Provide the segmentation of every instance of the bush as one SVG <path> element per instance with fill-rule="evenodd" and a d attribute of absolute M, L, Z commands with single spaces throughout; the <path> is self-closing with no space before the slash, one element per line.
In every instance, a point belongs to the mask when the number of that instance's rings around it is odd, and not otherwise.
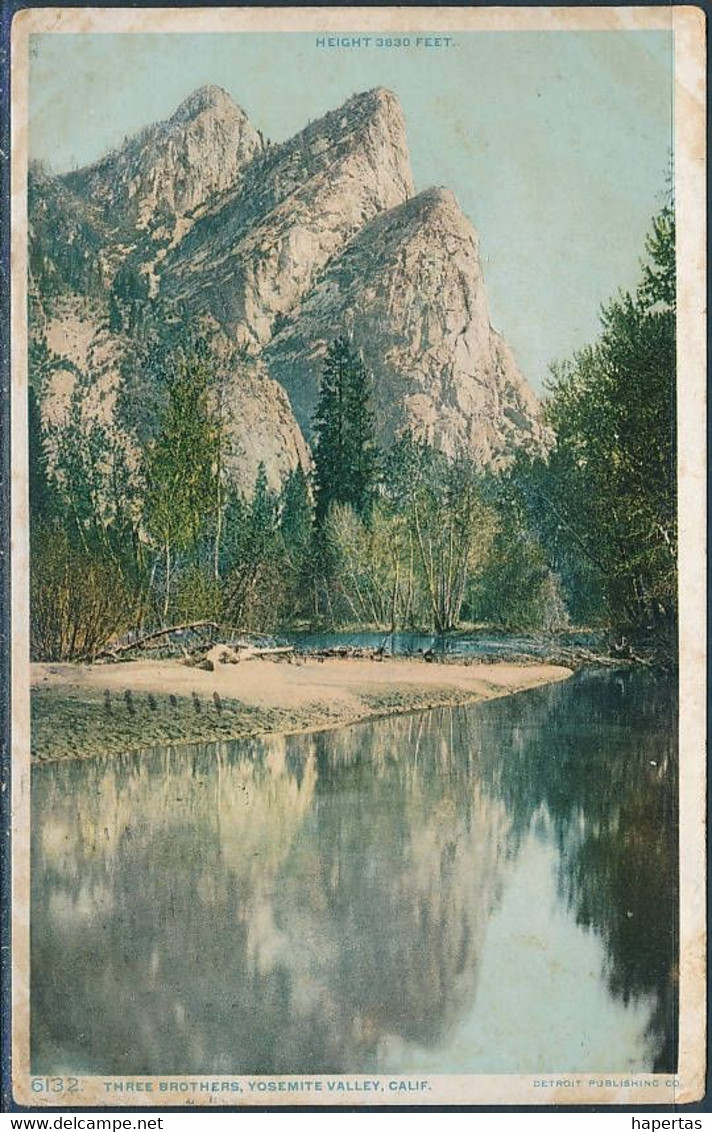
<path fill-rule="evenodd" d="M 55 526 L 41 525 L 33 531 L 31 562 L 31 655 L 34 660 L 69 660 L 93 657 L 113 636 L 127 628 L 131 621 L 134 603 L 126 588 L 120 565 L 73 543 L 67 531 Z"/>

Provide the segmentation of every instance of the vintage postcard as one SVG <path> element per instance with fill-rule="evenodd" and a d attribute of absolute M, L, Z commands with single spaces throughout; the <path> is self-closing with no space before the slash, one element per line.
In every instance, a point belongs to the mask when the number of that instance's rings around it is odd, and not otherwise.
<path fill-rule="evenodd" d="M 704 17 L 697 7 L 26 9 L 12 23 L 12 1084 L 14 1104 L 27 1106 L 684 1105 L 705 1094 L 705 321 Z"/>

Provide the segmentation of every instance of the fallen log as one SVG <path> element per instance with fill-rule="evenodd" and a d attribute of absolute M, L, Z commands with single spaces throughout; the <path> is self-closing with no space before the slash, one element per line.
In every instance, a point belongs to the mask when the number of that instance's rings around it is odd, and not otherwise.
<path fill-rule="evenodd" d="M 223 625 L 210 620 L 202 620 L 171 626 L 152 631 L 133 641 L 109 648 L 107 647 L 93 654 L 86 654 L 78 658 L 80 661 L 95 660 L 105 658 L 117 659 L 118 657 L 134 650 L 140 651 L 173 634 L 183 633 L 203 629 L 209 629 L 232 636 L 240 636 L 267 639 L 263 634 L 258 634 L 235 627 Z"/>
<path fill-rule="evenodd" d="M 240 662 L 260 657 L 292 654 L 294 651 L 294 646 L 256 647 L 239 645 L 234 647 L 234 651 L 239 654 L 238 658 Z"/>

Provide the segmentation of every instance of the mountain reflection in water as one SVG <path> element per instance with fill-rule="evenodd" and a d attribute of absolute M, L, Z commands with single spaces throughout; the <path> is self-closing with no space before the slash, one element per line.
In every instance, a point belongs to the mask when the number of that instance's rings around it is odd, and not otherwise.
<path fill-rule="evenodd" d="M 32 956 L 32 1069 L 34 1073 L 172 1074 L 357 1072 L 620 1072 L 672 1070 L 675 1061 L 676 819 L 675 718 L 671 687 L 648 673 L 588 673 L 549 687 L 466 708 L 442 709 L 314 734 L 159 750 L 141 755 L 39 766 L 33 769 Z"/>

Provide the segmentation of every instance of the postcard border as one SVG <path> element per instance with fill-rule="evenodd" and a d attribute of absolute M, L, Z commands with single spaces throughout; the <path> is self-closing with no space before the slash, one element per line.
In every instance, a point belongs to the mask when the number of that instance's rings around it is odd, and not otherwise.
<path fill-rule="evenodd" d="M 605 1083 L 612 1075 L 587 1075 L 600 1084 L 574 1091 L 553 1085 L 539 1091 L 532 1076 L 493 1075 L 430 1077 L 437 1087 L 412 1103 L 442 1105 L 680 1105 L 697 1101 L 704 1095 L 706 1069 L 706 986 L 705 787 L 706 787 L 706 326 L 705 295 L 705 13 L 695 6 L 500 8 L 27 8 L 14 13 L 11 32 L 12 1085 L 16 1101 L 25 1107 L 77 1107 L 77 1097 L 32 1093 L 29 1074 L 29 569 L 28 569 L 26 296 L 28 36 L 33 33 L 127 32 L 153 31 L 610 30 L 672 28 L 675 34 L 675 190 L 678 225 L 678 496 L 680 502 L 680 1055 L 677 1075 L 631 1075 L 628 1086 Z M 158 1092 L 108 1100 L 100 1085 L 106 1078 L 82 1078 L 81 1106 L 171 1106 L 175 1099 Z M 289 1094 L 270 1094 L 263 1104 L 333 1103 L 333 1095 L 298 1099 Z M 348 1094 L 341 1103 L 370 1104 L 367 1094 Z M 403 1104 L 403 1097 L 386 1098 L 389 1104 Z M 643 1079 L 660 1078 L 656 1084 L 644 1085 Z"/>

